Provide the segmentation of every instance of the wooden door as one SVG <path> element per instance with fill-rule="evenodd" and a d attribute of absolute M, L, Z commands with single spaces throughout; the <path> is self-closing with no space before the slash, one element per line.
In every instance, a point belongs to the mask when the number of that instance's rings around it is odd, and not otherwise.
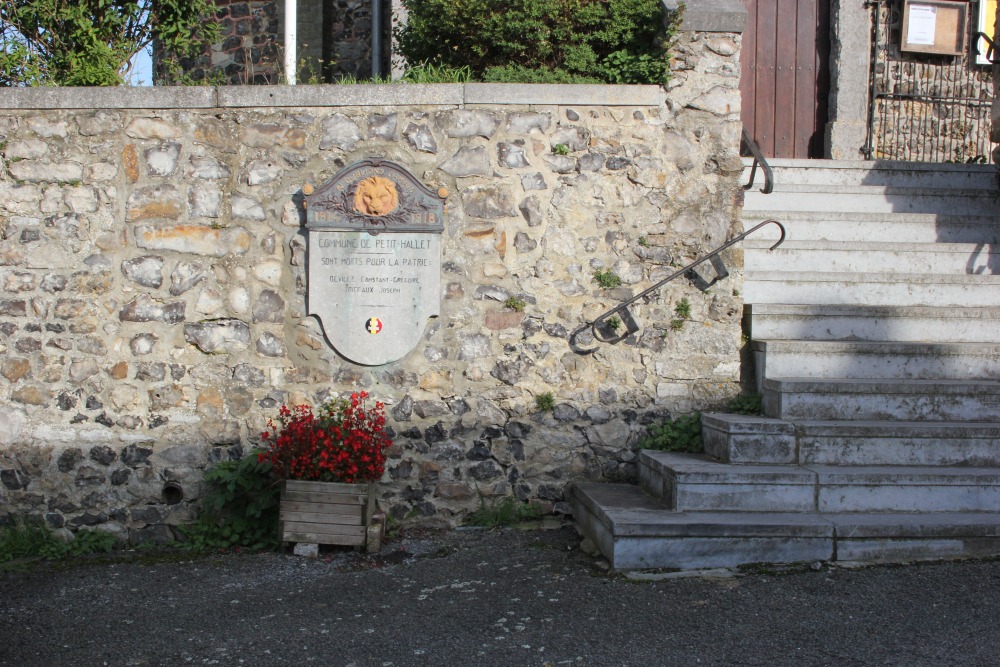
<path fill-rule="evenodd" d="M 748 25 L 743 37 L 741 91 L 743 124 L 767 157 L 790 158 L 822 158 L 824 151 L 824 132 L 827 116 L 829 87 L 830 13 L 829 0 L 742 0 L 748 11 Z"/>

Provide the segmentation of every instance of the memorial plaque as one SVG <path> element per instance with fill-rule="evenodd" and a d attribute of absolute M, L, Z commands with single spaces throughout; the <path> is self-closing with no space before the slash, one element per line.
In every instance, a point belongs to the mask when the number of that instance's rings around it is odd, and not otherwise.
<path fill-rule="evenodd" d="M 329 343 L 346 359 L 362 365 L 382 365 L 404 357 L 419 342 L 429 318 L 440 314 L 440 265 L 444 202 L 442 197 L 428 189 L 399 164 L 377 159 L 367 159 L 347 167 L 314 192 L 306 191 L 308 246 L 308 313 L 318 315 Z"/>

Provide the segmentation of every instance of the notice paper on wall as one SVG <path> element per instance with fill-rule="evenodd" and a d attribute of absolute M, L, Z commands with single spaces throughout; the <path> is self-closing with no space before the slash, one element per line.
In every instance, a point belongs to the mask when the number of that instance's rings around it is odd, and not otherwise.
<path fill-rule="evenodd" d="M 932 6 L 909 4 L 908 24 L 906 40 L 910 45 L 933 45 L 935 41 L 935 36 L 937 16 L 937 8 Z"/>

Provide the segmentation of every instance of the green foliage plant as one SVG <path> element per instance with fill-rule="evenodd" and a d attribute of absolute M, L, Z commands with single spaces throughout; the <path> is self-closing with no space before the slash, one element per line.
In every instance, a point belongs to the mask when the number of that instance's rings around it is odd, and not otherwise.
<path fill-rule="evenodd" d="M 688 415 L 684 415 L 672 420 L 666 420 L 658 425 L 651 425 L 648 430 L 649 436 L 640 442 L 640 448 L 676 452 L 686 452 L 695 453 L 703 451 L 703 446 L 701 434 L 701 412 L 695 412 Z"/>
<path fill-rule="evenodd" d="M 665 27 L 661 0 L 403 0 L 408 16 L 407 23 L 395 27 L 394 34 L 402 54 L 408 63 L 428 63 L 453 67 L 468 67 L 476 80 L 496 82 L 549 83 L 666 83 L 669 70 L 666 50 L 671 28 Z"/>
<path fill-rule="evenodd" d="M 744 415 L 760 415 L 763 413 L 762 404 L 762 394 L 739 395 L 733 398 L 728 407 L 729 412 Z"/>
<path fill-rule="evenodd" d="M 19 517 L 14 524 L 0 528 L 0 563 L 32 558 L 39 558 L 45 552 L 55 545 L 58 541 L 49 529 L 40 521 Z"/>
<path fill-rule="evenodd" d="M 484 81 L 494 83 L 559 84 L 593 84 L 601 82 L 593 77 L 575 74 L 561 70 L 538 69 L 512 65 L 490 67 L 478 78 Z"/>
<path fill-rule="evenodd" d="M 118 544 L 117 538 L 109 532 L 98 530 L 79 530 L 72 541 L 65 541 L 58 537 L 40 520 L 21 517 L 16 520 L 13 525 L 0 527 L 0 564 L 27 559 L 39 558 L 47 560 L 55 560 L 101 552 L 108 553 Z"/>
<path fill-rule="evenodd" d="M 679 300 L 674 309 L 675 318 L 671 319 L 670 324 L 670 328 L 675 331 L 681 330 L 688 319 L 690 319 L 691 313 L 691 305 L 686 297 Z"/>
<path fill-rule="evenodd" d="M 617 331 L 622 325 L 622 321 L 617 315 L 613 315 L 607 319 L 607 326 L 613 331 Z"/>
<path fill-rule="evenodd" d="M 204 478 L 208 485 L 197 521 L 181 529 L 185 536 L 187 546 L 196 551 L 204 551 L 243 547 L 253 550 L 272 549 L 278 545 L 278 511 L 281 487 L 273 475 L 271 462 L 260 460 L 255 450 L 241 460 L 221 462 L 206 472 Z"/>
<path fill-rule="evenodd" d="M 617 287 L 622 284 L 621 278 L 611 270 L 606 270 L 604 271 L 598 271 L 594 272 L 593 276 L 596 282 L 603 288 L 608 289 Z"/>
<path fill-rule="evenodd" d="M 525 309 L 526 305 L 525 301 L 516 296 L 509 296 L 503 303 L 504 306 L 513 310 L 517 312 L 521 312 Z"/>
<path fill-rule="evenodd" d="M 568 145 L 563 143 L 557 143 L 552 148 L 552 152 L 557 155 L 565 156 L 570 154 L 570 149 Z"/>
<path fill-rule="evenodd" d="M 49 543 L 42 551 L 42 556 L 50 560 L 55 559 L 80 556 L 96 553 L 110 553 L 119 543 L 118 539 L 111 533 L 96 529 L 85 530 L 81 529 L 76 532 L 73 540 L 69 542 L 63 542 L 57 539 Z"/>
<path fill-rule="evenodd" d="M 535 405 L 538 410 L 544 412 L 550 412 L 554 407 L 555 403 L 555 399 L 552 392 L 545 392 L 538 394 L 535 398 Z"/>
<path fill-rule="evenodd" d="M 180 71 L 179 59 L 197 57 L 219 38 L 219 24 L 213 20 L 215 5 L 211 0 L 26 0 L 3 0 L 0 4 L 0 86 L 45 85 L 81 86 L 116 86 L 127 82 L 133 57 L 156 42 L 158 54 L 162 54 L 162 68 Z"/>
<path fill-rule="evenodd" d="M 690 319 L 691 313 L 691 305 L 688 299 L 686 297 L 679 300 L 675 306 L 674 311 L 677 317 L 685 320 Z"/>
<path fill-rule="evenodd" d="M 488 501 L 480 494 L 480 507 L 468 517 L 466 522 L 468 525 L 492 529 L 512 526 L 525 521 L 538 520 L 542 515 L 541 509 L 535 505 L 521 501 L 511 496 L 505 496 L 499 500 Z"/>
<path fill-rule="evenodd" d="M 407 83 L 429 84 L 436 83 L 466 83 L 472 81 L 472 70 L 466 65 L 456 66 L 428 63 L 424 62 L 406 69 L 401 81 Z"/>

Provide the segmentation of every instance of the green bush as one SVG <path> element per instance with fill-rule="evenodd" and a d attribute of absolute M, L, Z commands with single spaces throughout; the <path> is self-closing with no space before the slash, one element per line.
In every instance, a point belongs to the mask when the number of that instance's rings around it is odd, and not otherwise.
<path fill-rule="evenodd" d="M 91 86 L 117 86 L 126 82 L 131 59 L 155 41 L 160 55 L 159 67 L 182 77 L 180 60 L 195 58 L 220 38 L 220 25 L 214 20 L 215 4 L 209 0 L 157 0 L 153 2 L 134 0 L 79 0 L 73 3 L 62 0 L 19 0 L 0 2 L 0 86 L 40 85 Z"/>
<path fill-rule="evenodd" d="M 271 473 L 271 463 L 259 462 L 256 451 L 240 460 L 220 463 L 206 472 L 205 479 L 209 487 L 203 499 L 201 511 L 196 522 L 181 529 L 187 538 L 188 546 L 195 550 L 206 550 L 245 547 L 252 549 L 269 549 L 278 546 L 278 517 L 280 486 Z"/>
<path fill-rule="evenodd" d="M 536 69 L 518 65 L 507 65 L 503 66 L 494 66 L 486 68 L 479 79 L 483 81 L 494 83 L 562 84 L 588 84 L 603 83 L 598 78 L 569 72 L 562 70 Z"/>
<path fill-rule="evenodd" d="M 683 415 L 673 420 L 667 420 L 659 425 L 651 425 L 648 430 L 650 435 L 640 443 L 640 448 L 676 452 L 686 452 L 695 453 L 703 451 L 703 444 L 701 434 L 701 415 L 699 411 L 688 415 Z"/>
<path fill-rule="evenodd" d="M 669 71 L 666 47 L 668 36 L 660 0 L 403 0 L 408 13 L 407 22 L 394 30 L 401 52 L 408 63 L 442 65 L 454 68 L 468 66 L 476 80 L 499 82 L 575 83 L 588 82 L 619 83 L 666 83 Z"/>

